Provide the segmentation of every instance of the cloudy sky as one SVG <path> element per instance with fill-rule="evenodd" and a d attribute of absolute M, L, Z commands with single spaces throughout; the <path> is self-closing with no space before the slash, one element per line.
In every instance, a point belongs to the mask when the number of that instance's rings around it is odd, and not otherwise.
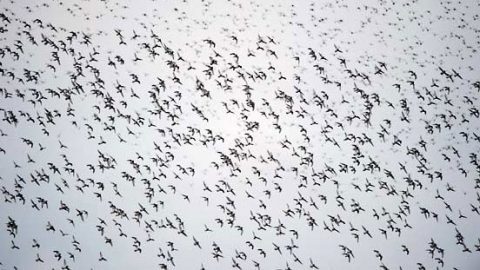
<path fill-rule="evenodd" d="M 307 2 L 251 1 L 1 1 L 0 44 L 0 135 L 0 269 L 239 269 L 422 269 L 478 269 L 480 265 L 480 209 L 478 153 L 480 149 L 478 25 L 480 6 L 474 1 L 457 2 L 419 1 L 333 1 Z"/>

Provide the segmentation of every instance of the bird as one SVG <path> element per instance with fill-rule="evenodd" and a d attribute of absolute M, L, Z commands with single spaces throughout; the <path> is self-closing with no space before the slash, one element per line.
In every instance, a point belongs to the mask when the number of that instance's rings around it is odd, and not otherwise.
<path fill-rule="evenodd" d="M 103 1 L 93 9 L 87 3 L 50 1 L 23 4 L 12 1 L 0 12 L 0 82 L 0 154 L 1 158 L 0 185 L 3 227 L 0 236 L 5 254 L 0 255 L 1 267 L 30 270 L 32 264 L 53 264 L 62 269 L 111 267 L 124 268 L 124 262 L 148 268 L 172 269 L 287 269 L 360 268 L 371 264 L 383 269 L 419 269 L 451 267 L 465 270 L 476 262 L 473 255 L 480 251 L 478 232 L 468 225 L 480 222 L 480 189 L 478 146 L 480 142 L 479 110 L 478 45 L 480 36 L 474 29 L 478 9 L 471 3 L 440 1 L 434 10 L 428 5 L 382 1 L 375 4 L 330 1 L 297 3 L 185 1 L 157 6 L 155 2 L 136 5 L 127 1 Z M 446 245 L 444 239 L 450 239 L 457 244 Z"/>

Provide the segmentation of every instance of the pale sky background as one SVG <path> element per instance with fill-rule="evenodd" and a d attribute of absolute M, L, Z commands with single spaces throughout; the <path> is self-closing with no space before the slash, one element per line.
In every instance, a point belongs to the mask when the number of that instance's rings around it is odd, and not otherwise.
<path fill-rule="evenodd" d="M 0 46 L 5 54 L 0 63 L 5 75 L 0 77 L 0 129 L 4 135 L 0 139 L 0 191 L 0 269 L 60 269 L 67 264 L 72 269 L 159 269 L 161 263 L 172 269 L 231 269 L 233 257 L 242 269 L 254 269 L 254 260 L 264 269 L 307 269 L 311 260 L 321 269 L 378 269 L 382 264 L 390 269 L 417 269 L 420 263 L 428 269 L 480 269 L 480 215 L 471 209 L 480 207 L 478 191 L 479 171 L 472 162 L 472 154 L 479 154 L 480 121 L 472 113 L 479 105 L 478 75 L 479 21 L 480 7 L 476 1 L 449 2 L 445 1 L 322 1 L 318 2 L 276 1 L 48 1 L 0 1 L 1 11 L 8 19 L 1 21 Z M 72 95 L 72 102 L 51 96 L 47 91 L 73 88 L 70 76 L 76 72 L 72 55 L 59 50 L 60 65 L 53 60 L 53 48 L 42 43 L 42 36 L 61 46 L 61 41 L 74 50 L 84 76 L 77 79 L 85 92 Z M 175 83 L 167 61 L 173 59 L 159 46 L 155 60 L 149 56 L 142 43 L 153 46 L 152 32 L 173 52 L 182 85 Z M 160 119 L 150 113 L 155 107 L 149 92 L 162 78 L 167 88 L 156 97 L 166 110 L 179 116 L 174 126 L 164 113 Z M 211 162 L 221 163 L 219 152 L 230 154 L 231 149 L 252 154 L 257 159 L 240 160 L 230 156 L 240 171 L 233 176 L 230 168 L 223 165 L 217 170 Z M 365 91 L 373 105 L 370 127 L 357 119 L 350 125 L 346 119 L 354 114 L 360 117 L 365 110 L 364 100 L 353 90 L 357 87 Z M 103 93 L 113 98 L 116 110 L 107 110 L 103 99 L 92 94 L 95 78 L 92 67 L 98 70 L 104 85 Z M 426 173 L 442 172 L 443 180 L 420 173 L 417 159 L 406 152 L 414 147 L 425 157 Z M 198 129 L 192 145 L 176 144 L 168 130 L 183 137 L 191 127 Z M 218 205 L 222 205 L 236 214 L 234 225 L 243 227 L 244 234 L 227 224 L 222 227 L 214 220 L 230 218 Z M 346 132 L 354 134 L 363 157 L 358 166 L 354 164 L 352 142 L 344 140 Z M 115 169 L 100 171 L 98 151 L 116 159 Z M 271 227 L 259 230 L 250 213 L 271 217 Z M 177 226 L 176 216 L 183 221 L 186 237 L 174 229 L 155 227 L 170 220 Z M 442 258 L 437 251 L 432 256 L 426 251 L 432 238 L 444 251 L 443 268 L 436 258 Z M 313 165 L 300 165 L 301 159 L 292 155 L 294 149 L 303 158 L 302 146 L 313 155 Z M 204 147 L 199 141 L 209 134 L 207 130 L 226 139 Z M 289 114 L 285 102 L 275 97 L 280 90 L 293 98 L 293 114 Z M 324 231 L 324 223 L 333 227 L 330 216 L 340 216 L 345 224 L 334 225 L 340 233 Z M 255 109 L 242 112 L 242 106 L 248 109 L 244 86 L 250 86 Z M 306 199 L 302 204 L 302 215 L 285 216 L 284 211 L 296 208 L 300 196 Z M 145 122 L 139 126 L 120 118 L 119 114 L 143 117 Z M 51 177 L 49 182 L 32 183 L 31 176 L 43 171 Z M 246 75 L 246 82 L 228 67 L 236 62 L 232 53 L 239 55 L 239 71 Z M 151 158 L 169 159 L 167 151 L 175 156 L 166 167 L 156 167 Z M 38 84 L 26 81 L 25 69 L 40 72 Z M 109 202 L 124 210 L 129 219 L 112 216 Z M 15 237 L 7 232 L 8 216 L 15 220 L 19 230 Z M 204 98 L 195 86 L 198 78 L 210 92 L 212 99 Z M 260 163 L 261 157 L 267 159 L 270 151 L 286 171 L 279 171 L 276 162 Z M 48 199 L 48 208 L 33 210 L 31 200 L 38 204 L 38 198 Z M 34 98 L 32 88 L 48 98 L 34 105 L 27 100 Z M 410 110 L 409 123 L 401 120 L 403 98 Z M 379 164 L 380 171 L 363 171 L 370 158 Z M 347 246 L 355 254 L 350 263 L 342 254 L 341 245 Z M 420 206 L 438 214 L 438 222 L 421 214 Z M 20 121 L 17 126 L 6 122 L 7 111 L 12 111 Z M 370 81 L 350 77 L 345 69 L 368 75 Z M 147 209 L 138 224 L 133 218 L 140 204 Z M 246 73 L 265 72 L 267 80 L 249 79 Z M 221 248 L 223 257 L 217 261 L 212 256 L 214 242 Z M 51 124 L 46 122 L 46 110 L 61 113 Z M 211 80 L 204 71 L 213 59 L 217 60 Z M 230 186 L 236 194 L 218 192 L 215 186 L 223 187 L 222 181 Z M 456 229 L 462 234 L 469 253 L 457 244 Z M 440 73 L 439 66 L 451 75 L 454 70 L 462 76 L 450 80 Z M 406 176 L 423 185 L 423 189 L 407 187 Z M 160 250 L 173 255 L 175 266 L 158 255 Z M 298 263 L 286 248 L 293 241 L 298 247 L 293 252 L 303 264 Z M 356 172 L 340 173 L 341 163 L 356 167 Z M 76 171 L 73 175 L 66 172 L 63 153 Z M 201 110 L 210 121 L 203 121 L 192 109 L 192 103 Z M 259 130 L 247 131 L 246 121 L 259 122 Z M 12 201 L 9 195 L 20 192 L 27 202 Z M 352 202 L 357 202 L 366 210 L 357 214 L 352 212 Z M 147 180 L 155 192 L 151 202 L 146 196 Z M 410 209 L 408 216 L 396 215 L 407 202 Z M 387 64 L 383 75 L 374 74 L 380 62 Z M 193 167 L 196 174 L 183 175 L 180 167 Z M 323 99 L 325 107 L 315 106 L 314 92 Z M 439 124 L 441 131 L 427 132 L 427 124 Z M 135 177 L 135 185 L 121 177 L 123 171 Z M 397 191 L 398 195 L 388 195 L 379 182 Z M 133 236 L 140 240 L 142 253 L 135 252 Z M 400 237 L 388 228 L 390 216 L 392 226 L 402 229 Z M 275 227 L 281 222 L 285 226 L 284 235 L 277 235 Z M 101 218 L 107 223 L 103 237 L 98 230 Z M 276 131 L 272 112 L 278 115 L 281 132 Z M 114 89 L 117 84 L 125 85 L 124 98 Z M 84 222 L 76 214 L 76 209 L 88 211 Z M 311 230 L 308 224 L 308 214 L 319 224 Z M 89 179 L 105 185 L 104 191 L 88 183 Z M 80 44 L 84 34 L 90 36 L 91 45 Z M 141 166 L 138 174 L 127 160 L 133 160 Z M 323 172 L 330 178 L 323 183 L 315 174 Z M 359 242 L 353 237 L 349 223 L 358 230 Z M 359 143 L 365 133 L 374 145 Z M 340 149 L 327 141 L 324 133 L 338 142 Z M 69 206 L 71 212 L 59 211 L 61 201 Z M 61 175 L 49 170 L 48 162 L 59 168 Z M 122 45 L 114 30 L 120 30 L 126 44 Z M 70 44 L 66 39 L 72 32 L 79 36 Z M 240 149 L 234 145 L 248 143 L 250 135 L 253 144 Z M 156 212 L 152 204 L 160 201 L 165 205 Z M 337 205 L 336 196 L 341 195 L 345 210 Z M 137 74 L 141 84 L 132 83 L 131 73 Z M 300 126 L 304 126 L 310 141 L 304 140 Z M 367 181 L 373 184 L 372 192 L 364 192 Z M 237 252 L 245 252 L 246 260 L 235 258 Z M 49 221 L 56 228 L 55 232 L 45 230 Z M 362 225 L 371 232 L 372 239 L 363 234 Z M 224 91 L 226 77 L 230 79 L 230 90 Z M 30 123 L 21 113 L 28 113 L 35 121 Z M 308 56 L 311 48 L 316 53 L 317 61 Z M 373 250 L 380 251 L 384 259 L 380 262 Z M 205 39 L 215 41 L 215 48 L 209 47 Z M 46 127 L 40 126 L 37 116 L 43 117 Z M 55 249 L 63 256 L 58 262 L 54 255 Z M 391 171 L 395 179 L 387 178 L 384 170 Z M 402 191 L 408 191 L 413 197 L 402 198 Z M 38 45 L 30 43 L 27 32 L 31 34 Z M 285 139 L 291 142 L 288 149 L 281 146 Z M 88 169 L 87 163 L 96 166 L 95 174 Z M 117 62 L 116 69 L 108 65 L 109 59 Z M 324 68 L 325 74 L 319 74 L 314 65 Z M 377 135 L 386 129 L 385 142 Z M 32 148 L 23 142 L 22 137 L 32 141 Z M 112 239 L 113 247 L 105 243 L 105 236 Z M 194 245 L 193 236 L 200 242 L 201 250 Z M 425 152 L 419 143 L 422 139 L 427 143 Z M 402 244 L 410 249 L 409 255 L 402 251 Z M 393 145 L 396 137 L 402 141 L 401 146 Z M 74 239 L 79 242 L 80 252 L 75 250 Z M 115 56 L 119 56 L 126 62 L 121 66 Z M 172 252 L 167 242 L 173 242 L 176 250 Z M 154 226 L 154 231 L 147 229 L 145 221 Z M 19 61 L 7 51 L 19 53 Z M 255 249 L 249 249 L 246 241 L 254 243 Z M 204 191 L 204 183 L 211 188 L 211 193 Z M 102 193 L 102 201 L 95 197 L 95 192 Z M 275 250 L 273 243 L 280 246 L 282 254 Z M 407 173 L 400 169 L 399 163 L 405 164 Z M 258 168 L 262 176 L 255 175 L 253 167 Z M 388 230 L 388 240 L 379 230 Z M 108 261 L 99 261 L 100 251 Z M 88 184 L 80 192 L 81 180 Z M 33 238 L 41 245 L 33 249 Z M 116 127 L 114 131 L 104 130 L 109 125 Z M 233 113 L 226 113 L 223 101 Z M 258 249 L 263 249 L 267 255 L 263 258 Z M 13 81 L 8 75 L 8 71 L 16 75 Z M 371 98 L 379 96 L 379 106 Z M 298 166 L 298 176 L 290 170 Z M 134 63 L 135 54 L 143 60 Z M 130 96 L 132 88 L 139 98 Z M 115 195 L 114 184 L 122 196 Z M 132 41 L 133 31 L 140 36 Z M 119 228 L 128 236 L 121 238 Z M 298 231 L 297 240 L 290 230 Z M 74 115 L 68 115 L 69 108 L 74 109 Z M 447 224 L 447 215 L 455 224 Z M 12 249 L 12 240 L 20 249 Z M 92 127 L 90 140 L 87 124 Z M 334 167 L 336 174 L 325 171 Z M 235 208 L 226 203 L 233 199 Z M 299 89 L 308 103 L 303 103 Z M 267 54 L 269 48 L 277 57 Z M 319 209 L 309 204 L 312 199 Z M 343 123 L 343 131 L 335 122 Z M 24 101 L 16 91 L 25 95 Z"/>

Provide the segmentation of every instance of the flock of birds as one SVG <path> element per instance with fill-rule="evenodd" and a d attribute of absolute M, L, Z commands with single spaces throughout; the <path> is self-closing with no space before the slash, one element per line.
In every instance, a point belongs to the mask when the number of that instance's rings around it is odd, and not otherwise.
<path fill-rule="evenodd" d="M 216 4 L 204 0 L 187 10 L 189 4 L 154 1 L 145 7 L 102 0 L 89 12 L 81 5 L 52 1 L 38 4 L 2 3 L 0 17 L 0 269 L 282 269 L 480 269 L 480 79 L 476 59 L 480 30 L 474 27 L 479 15 L 466 16 L 479 8 L 441 1 L 440 10 L 418 14 L 419 3 L 410 0 L 402 4 L 384 2 L 352 8 L 367 18 L 348 25 L 345 1 L 285 7 L 281 4 L 229 3 L 225 10 L 237 10 L 239 14 L 211 15 Z M 441 33 L 431 20 L 458 25 L 458 32 Z M 48 10 L 66 13 L 67 19 L 80 25 L 58 21 Z M 272 23 L 260 30 L 250 12 Z M 437 50 L 421 47 L 429 38 L 437 41 Z M 391 31 L 369 33 L 376 25 L 391 26 Z M 418 23 L 420 33 L 397 36 Z M 144 12 L 138 20 L 128 15 Z"/>

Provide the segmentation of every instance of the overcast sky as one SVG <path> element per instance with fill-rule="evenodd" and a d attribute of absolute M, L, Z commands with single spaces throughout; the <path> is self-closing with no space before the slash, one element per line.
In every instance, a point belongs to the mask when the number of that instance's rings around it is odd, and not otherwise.
<path fill-rule="evenodd" d="M 231 269 L 236 262 L 241 269 L 276 269 L 336 269 L 418 269 L 480 269 L 480 211 L 478 154 L 480 149 L 479 92 L 479 4 L 474 1 L 457 2 L 421 1 L 318 1 L 257 1 L 34 1 L 1 1 L 0 130 L 0 269 L 145 269 Z M 222 156 L 231 160 L 231 164 L 222 163 Z"/>

